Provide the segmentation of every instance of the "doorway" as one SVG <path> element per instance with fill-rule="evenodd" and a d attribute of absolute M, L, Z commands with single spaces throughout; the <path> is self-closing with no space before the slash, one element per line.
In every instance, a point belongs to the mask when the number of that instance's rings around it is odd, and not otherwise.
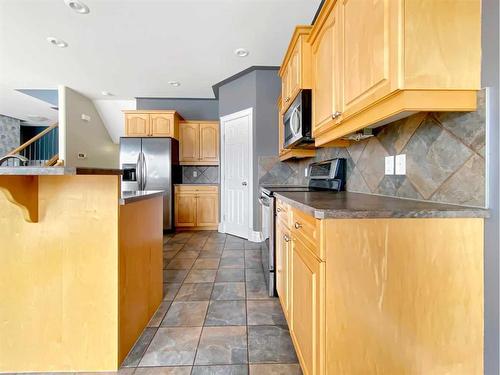
<path fill-rule="evenodd" d="M 221 117 L 221 224 L 220 231 L 229 234 L 248 239 L 253 234 L 253 204 L 252 200 L 253 184 L 253 109 L 249 108 L 232 114 Z"/>

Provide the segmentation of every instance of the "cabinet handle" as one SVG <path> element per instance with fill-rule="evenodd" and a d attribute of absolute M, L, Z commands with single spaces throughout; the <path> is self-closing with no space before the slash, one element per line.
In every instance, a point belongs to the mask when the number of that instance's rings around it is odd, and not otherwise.
<path fill-rule="evenodd" d="M 332 119 L 336 119 L 338 117 L 343 113 L 341 112 L 337 111 L 332 114 Z"/>
<path fill-rule="evenodd" d="M 302 228 L 302 224 L 298 223 L 300 222 L 295 222 L 294 226 L 297 230 L 298 229 Z"/>
<path fill-rule="evenodd" d="M 284 234 L 283 239 L 285 242 L 290 242 L 290 237 L 286 235 L 285 236 Z"/>

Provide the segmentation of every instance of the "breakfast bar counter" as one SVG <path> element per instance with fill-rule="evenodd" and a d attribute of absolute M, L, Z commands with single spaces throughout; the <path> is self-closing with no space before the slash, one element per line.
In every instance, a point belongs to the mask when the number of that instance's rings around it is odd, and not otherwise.
<path fill-rule="evenodd" d="M 116 169 L 99 169 L 56 167 L 12 167 L 0 169 L 0 303 L 0 372 L 58 372 L 81 371 L 116 371 L 162 300 L 163 192 L 145 192 L 139 197 L 121 193 L 120 184 L 121 171 Z"/>

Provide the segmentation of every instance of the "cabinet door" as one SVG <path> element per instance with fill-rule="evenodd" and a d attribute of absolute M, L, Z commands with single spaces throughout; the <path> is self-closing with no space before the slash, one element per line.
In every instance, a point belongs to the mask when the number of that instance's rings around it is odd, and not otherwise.
<path fill-rule="evenodd" d="M 290 79 L 289 73 L 289 69 L 288 67 L 284 70 L 282 78 L 282 101 L 281 112 L 283 113 L 285 112 L 287 107 L 290 100 L 289 93 L 289 77 Z"/>
<path fill-rule="evenodd" d="M 300 90 L 301 84 L 301 64 L 300 66 L 301 60 L 301 44 L 299 41 L 296 46 L 290 59 L 289 66 L 289 85 L 288 94 L 291 98 L 290 101 L 293 101 L 295 97 Z"/>
<path fill-rule="evenodd" d="M 218 194 L 200 194 L 197 196 L 196 209 L 196 226 L 200 227 L 207 226 L 213 226 L 218 225 Z"/>
<path fill-rule="evenodd" d="M 194 161 L 198 162 L 200 157 L 199 150 L 199 123 L 181 123 L 180 125 L 179 156 L 180 162 L 190 162 Z"/>
<path fill-rule="evenodd" d="M 339 61 L 341 53 L 341 41 L 339 36 L 340 24 L 338 4 L 331 12 L 312 46 L 313 94 L 312 98 L 313 102 L 313 135 L 319 134 L 327 128 L 327 125 L 334 125 L 333 121 L 335 113 L 340 111 L 339 106 L 339 87 L 338 80 L 340 75 L 339 68 Z"/>
<path fill-rule="evenodd" d="M 324 263 L 317 259 L 307 247 L 299 240 L 293 239 L 291 276 L 292 286 L 292 322 L 291 332 L 295 339 L 297 354 L 300 360 L 305 375 L 310 375 L 321 374 L 324 348 L 323 344 L 322 335 L 324 335 L 324 319 L 322 313 L 324 306 Z"/>
<path fill-rule="evenodd" d="M 150 114 L 150 118 L 151 128 L 150 134 L 153 136 L 168 137 L 174 137 L 174 119 L 172 115 L 168 114 Z"/>
<path fill-rule="evenodd" d="M 195 194 L 175 194 L 175 225 L 179 227 L 194 227 L 196 224 L 196 198 Z"/>
<path fill-rule="evenodd" d="M 278 221 L 276 231 L 276 286 L 278 295 L 286 318 L 289 322 L 290 317 L 289 310 L 289 295 L 290 291 L 289 284 L 289 275 L 288 271 L 289 263 L 289 255 L 290 231 L 280 222 Z"/>
<path fill-rule="evenodd" d="M 134 114 L 128 113 L 125 115 L 126 121 L 126 135 L 133 137 L 145 137 L 150 135 L 150 119 L 149 114 Z"/>
<path fill-rule="evenodd" d="M 284 142 L 284 130 L 283 115 L 281 111 L 282 105 L 281 99 L 280 99 L 277 106 L 278 110 L 278 140 L 279 144 L 278 145 L 279 155 L 282 155 L 284 151 L 284 146 L 283 148 Z"/>
<path fill-rule="evenodd" d="M 399 16 L 396 8 L 400 0 L 345 0 L 339 5 L 342 12 L 343 38 L 343 117 L 350 115 L 371 104 L 390 93 L 391 89 L 391 76 L 396 68 L 394 57 L 398 52 L 398 38 L 394 35 L 397 31 L 394 27 Z"/>
<path fill-rule="evenodd" d="M 219 163 L 219 123 L 203 123 L 199 125 L 200 145 L 200 161 L 213 162 Z"/>

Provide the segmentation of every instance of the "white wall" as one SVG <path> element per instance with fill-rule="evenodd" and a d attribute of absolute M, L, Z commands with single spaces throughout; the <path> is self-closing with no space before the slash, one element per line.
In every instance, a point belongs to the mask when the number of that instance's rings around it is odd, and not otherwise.
<path fill-rule="evenodd" d="M 119 144 L 119 138 L 125 135 L 125 126 L 123 110 L 136 110 L 136 100 L 94 100 L 93 102 L 103 121 L 106 128 L 114 143 Z"/>
<path fill-rule="evenodd" d="M 60 134 L 59 147 L 59 151 L 60 159 L 64 160 L 65 166 L 76 167 L 111 168 L 119 168 L 119 146 L 113 142 L 101 118 L 92 101 L 83 95 L 65 86 L 58 87 L 59 97 L 59 130 Z M 82 120 L 82 114 L 90 116 L 90 121 L 86 121 Z M 77 158 L 79 153 L 85 153 L 87 158 L 83 159 Z"/>

